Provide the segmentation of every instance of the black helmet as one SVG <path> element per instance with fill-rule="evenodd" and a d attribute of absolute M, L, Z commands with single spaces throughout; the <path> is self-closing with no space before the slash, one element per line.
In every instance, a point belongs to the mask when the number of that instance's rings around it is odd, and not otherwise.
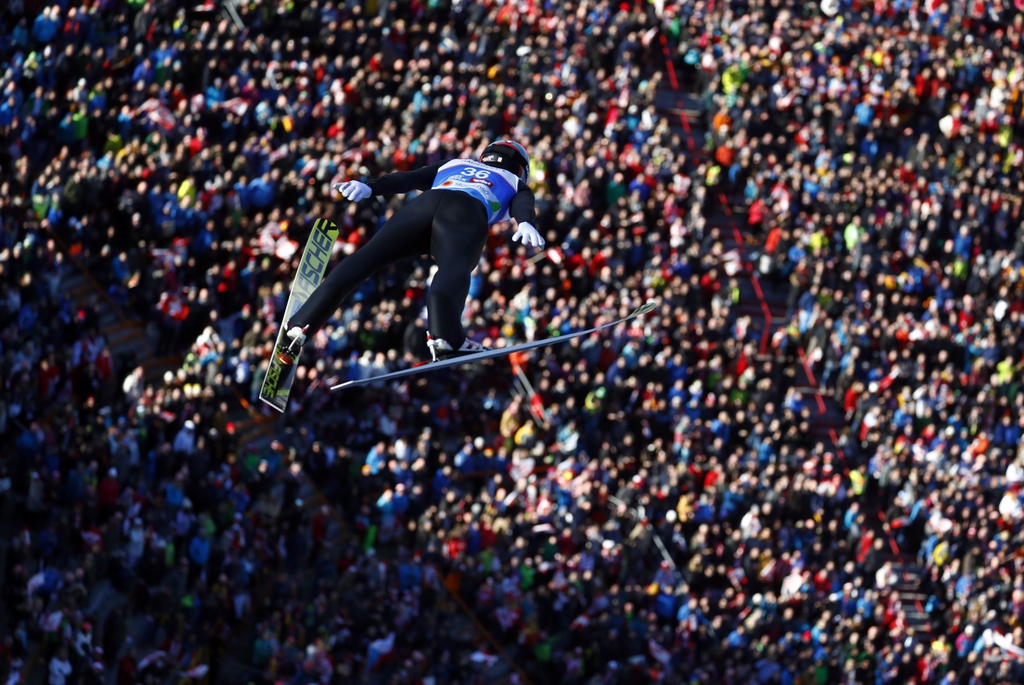
<path fill-rule="evenodd" d="M 514 173 L 524 184 L 528 183 L 530 174 L 530 158 L 524 147 L 518 143 L 507 140 L 500 140 L 488 144 L 480 158 L 480 162 Z"/>

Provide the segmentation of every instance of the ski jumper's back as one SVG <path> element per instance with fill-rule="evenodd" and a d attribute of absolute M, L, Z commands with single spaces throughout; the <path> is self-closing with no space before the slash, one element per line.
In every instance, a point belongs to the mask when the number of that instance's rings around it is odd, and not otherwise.
<path fill-rule="evenodd" d="M 444 164 L 437 170 L 431 189 L 453 190 L 468 194 L 482 202 L 487 210 L 489 223 L 494 223 L 508 219 L 510 203 L 518 191 L 519 180 L 515 175 L 507 171 L 470 159 L 457 159 Z"/>

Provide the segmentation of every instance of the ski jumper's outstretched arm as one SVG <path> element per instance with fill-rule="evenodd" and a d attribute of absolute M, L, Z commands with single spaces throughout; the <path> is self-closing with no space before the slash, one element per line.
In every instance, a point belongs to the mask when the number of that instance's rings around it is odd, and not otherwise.
<path fill-rule="evenodd" d="M 373 196 L 400 194 L 416 191 L 425 191 L 431 188 L 439 169 L 447 160 L 414 170 L 397 172 L 366 181 L 366 185 L 371 189 Z"/>
<path fill-rule="evenodd" d="M 449 160 L 446 160 L 414 170 L 391 173 L 365 182 L 372 192 L 372 196 L 402 194 L 414 191 L 425 191 L 431 189 L 439 169 Z M 512 198 L 509 208 L 509 215 L 519 223 L 535 224 L 536 220 L 535 198 L 532 189 L 526 184 L 519 180 L 516 196 Z"/>
<path fill-rule="evenodd" d="M 516 194 L 512 199 L 509 206 L 509 215 L 518 223 L 528 223 L 532 225 L 536 223 L 536 218 L 535 197 L 531 188 L 526 184 L 519 180 L 518 190 Z"/>
<path fill-rule="evenodd" d="M 509 206 L 509 215 L 516 221 L 517 226 L 512 238 L 513 242 L 520 242 L 524 245 L 531 245 L 542 249 L 546 245 L 543 237 L 534 225 L 536 218 L 535 199 L 532 189 L 524 182 L 520 180 L 517 187 L 517 193 L 512 199 Z"/>

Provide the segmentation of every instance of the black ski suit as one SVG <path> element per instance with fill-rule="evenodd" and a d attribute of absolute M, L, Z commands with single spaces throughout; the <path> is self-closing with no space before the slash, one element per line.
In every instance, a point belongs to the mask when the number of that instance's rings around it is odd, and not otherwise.
<path fill-rule="evenodd" d="M 401 207 L 362 248 L 340 261 L 287 324 L 288 328 L 309 326 L 305 333 L 310 336 L 323 326 L 337 308 L 367 279 L 382 268 L 400 260 L 425 254 L 432 256 L 438 267 L 429 288 L 427 305 L 430 331 L 435 338 L 441 338 L 458 350 L 466 337 L 461 321 L 461 315 L 469 289 L 471 275 L 486 244 L 490 225 L 488 211 L 479 199 L 458 190 L 432 189 L 436 175 L 444 161 L 412 171 L 394 173 L 367 182 L 374 196 L 423 191 L 419 195 Z M 509 206 L 509 215 L 518 222 L 535 223 L 535 204 L 533 191 L 520 180 Z"/>

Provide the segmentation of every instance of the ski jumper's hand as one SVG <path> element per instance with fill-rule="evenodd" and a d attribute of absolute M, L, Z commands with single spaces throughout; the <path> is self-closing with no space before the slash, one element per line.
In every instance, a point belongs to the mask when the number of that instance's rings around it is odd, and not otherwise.
<path fill-rule="evenodd" d="M 358 202 L 370 197 L 372 193 L 371 189 L 367 184 L 354 180 L 351 180 L 334 184 L 333 189 L 340 194 L 346 199 L 353 202 Z"/>
<path fill-rule="evenodd" d="M 520 242 L 524 245 L 529 245 L 534 247 L 543 248 L 545 245 L 545 241 L 537 229 L 530 222 L 519 222 L 517 228 L 511 239 L 515 242 Z"/>

